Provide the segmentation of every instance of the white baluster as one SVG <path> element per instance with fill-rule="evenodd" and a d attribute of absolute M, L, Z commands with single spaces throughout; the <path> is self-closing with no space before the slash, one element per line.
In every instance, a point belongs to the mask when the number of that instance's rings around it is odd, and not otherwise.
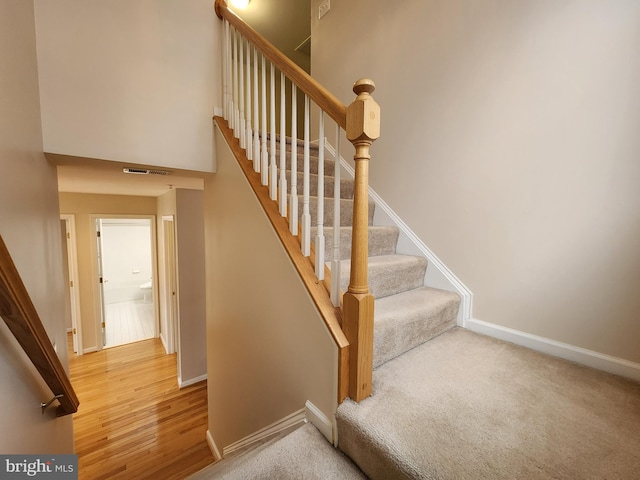
<path fill-rule="evenodd" d="M 240 119 L 239 130 L 240 147 L 244 149 L 246 148 L 246 129 L 245 106 L 244 102 L 245 98 L 244 67 L 244 50 L 243 46 L 244 42 L 244 38 L 240 35 L 239 54 L 239 105 Z"/>
<path fill-rule="evenodd" d="M 251 44 L 247 39 L 246 44 L 246 117 L 246 152 L 248 160 L 253 160 L 253 142 L 252 119 L 251 80 Z"/>
<path fill-rule="evenodd" d="M 287 213 L 287 190 L 286 167 L 286 117 L 285 94 L 286 80 L 283 72 L 281 72 L 280 79 L 281 84 L 280 95 L 280 172 L 279 195 L 279 208 L 281 216 L 286 217 Z"/>
<path fill-rule="evenodd" d="M 297 86 L 292 82 L 291 99 L 292 104 L 291 119 L 291 187 L 289 201 L 289 219 L 290 231 L 294 236 L 298 236 L 298 205 L 297 182 Z"/>
<path fill-rule="evenodd" d="M 228 52 L 229 60 L 229 125 L 230 129 L 234 129 L 235 114 L 234 109 L 234 63 L 233 50 L 234 40 L 235 36 L 233 27 L 230 26 L 229 31 L 229 50 Z"/>
<path fill-rule="evenodd" d="M 275 108 L 275 66 L 271 62 L 270 73 L 270 153 L 270 179 L 269 183 L 270 191 L 270 198 L 275 201 L 277 198 L 277 177 L 276 150 L 276 131 Z"/>
<path fill-rule="evenodd" d="M 261 181 L 262 185 L 268 185 L 268 160 L 267 137 L 267 115 L 266 96 L 267 98 L 266 89 L 266 62 L 264 54 L 261 59 L 261 122 L 262 126 L 261 145 Z"/>
<path fill-rule="evenodd" d="M 224 35 L 223 46 L 224 52 L 222 61 L 223 79 L 223 118 L 228 121 L 229 120 L 228 99 L 228 61 L 229 39 L 229 23 L 225 18 L 223 25 L 224 25 L 223 29 Z"/>
<path fill-rule="evenodd" d="M 305 93 L 304 108 L 304 155 L 303 178 L 303 213 L 301 219 L 301 231 L 302 229 L 301 242 L 302 252 L 304 256 L 310 256 L 310 229 L 311 221 L 309 205 L 310 198 L 309 185 L 309 102 L 309 98 Z"/>
<path fill-rule="evenodd" d="M 253 149 L 254 171 L 260 172 L 260 142 L 259 131 L 258 84 L 258 50 L 254 45 L 253 52 L 254 65 L 253 68 L 253 97 L 254 103 L 253 112 L 254 110 L 253 117 L 254 124 L 253 131 Z"/>
<path fill-rule="evenodd" d="M 341 133 L 339 125 L 336 125 L 335 167 L 334 172 L 334 196 L 333 249 L 331 269 L 331 297 L 332 303 L 335 307 L 339 307 L 340 303 L 340 271 L 341 267 L 340 256 L 340 200 L 341 196 L 340 171 L 340 137 Z"/>
<path fill-rule="evenodd" d="M 315 239 L 315 269 L 316 277 L 320 280 L 324 280 L 325 247 L 324 224 L 324 153 L 325 147 L 324 124 L 324 112 L 320 109 L 319 124 L 319 146 L 318 169 L 318 188 L 317 193 L 318 197 L 317 226 L 317 231 Z"/>
<path fill-rule="evenodd" d="M 238 108 L 238 36 L 238 32 L 234 28 L 233 43 L 233 97 L 232 101 L 233 105 L 233 124 L 234 136 L 239 139 L 239 132 L 240 116 Z"/>

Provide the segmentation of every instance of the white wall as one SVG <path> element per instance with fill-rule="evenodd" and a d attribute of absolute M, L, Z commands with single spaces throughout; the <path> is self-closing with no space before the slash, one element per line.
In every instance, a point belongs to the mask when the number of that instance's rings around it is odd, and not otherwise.
<path fill-rule="evenodd" d="M 35 0 L 44 150 L 53 153 L 205 171 L 213 171 L 211 120 L 215 106 L 220 106 L 219 39 L 220 24 L 210 0 L 139 0 L 133 1 Z"/>
<path fill-rule="evenodd" d="M 209 430 L 219 450 L 303 408 L 308 399 L 328 417 L 332 417 L 337 396 L 337 350 L 322 320 L 274 230 L 222 137 L 216 134 L 218 171 L 205 181 L 205 237 L 206 255 Z"/>
<path fill-rule="evenodd" d="M 0 96 L 0 210 L 0 232 L 10 252 L 50 338 L 60 347 L 58 351 L 63 365 L 67 366 L 65 300 L 60 223 L 58 209 L 56 175 L 55 168 L 48 164 L 42 152 L 33 2 L 21 0 L 0 0 Z M 52 394 L 18 344 L 4 322 L 0 320 L 0 403 L 2 407 L 0 418 L 0 453 L 13 454 L 73 453 L 73 429 L 71 416 L 55 418 L 55 407 L 42 416 L 39 403 L 50 399 Z"/>
<path fill-rule="evenodd" d="M 351 84 L 360 77 L 370 77 L 377 83 L 375 97 L 382 107 L 382 136 L 372 149 L 371 185 L 473 292 L 475 318 L 640 363 L 638 312 L 640 308 L 640 189 L 637 185 L 640 173 L 640 3 L 634 0 L 586 0 L 513 2 L 505 0 L 406 0 L 399 2 L 354 0 L 332 3 L 330 12 L 320 21 L 312 15 L 312 74 L 346 103 L 352 101 Z M 312 12 L 317 11 L 319 0 L 312 0 Z"/>
<path fill-rule="evenodd" d="M 176 233 L 178 300 L 179 322 L 179 339 L 180 345 L 178 363 L 178 375 L 181 384 L 190 383 L 205 376 L 207 372 L 206 325 L 206 306 L 205 269 L 204 208 L 203 191 L 182 189 L 176 189 L 176 219 L 175 223 Z"/>

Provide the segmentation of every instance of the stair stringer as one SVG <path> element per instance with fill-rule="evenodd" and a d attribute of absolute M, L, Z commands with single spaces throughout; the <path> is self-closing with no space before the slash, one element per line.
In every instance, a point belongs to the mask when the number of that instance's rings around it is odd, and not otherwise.
<path fill-rule="evenodd" d="M 424 286 L 455 292 L 460 296 L 461 301 L 457 319 L 457 325 L 464 327 L 467 321 L 472 319 L 473 293 L 464 284 L 427 246 L 370 185 L 369 188 L 369 195 L 376 205 L 373 220 L 373 225 L 380 226 L 396 226 L 400 231 L 396 250 L 398 254 L 422 256 L 429 260 L 424 281 Z M 354 168 L 340 155 L 341 172 L 354 178 Z M 325 138 L 325 147 L 328 153 L 335 159 L 336 155 L 335 147 Z"/>

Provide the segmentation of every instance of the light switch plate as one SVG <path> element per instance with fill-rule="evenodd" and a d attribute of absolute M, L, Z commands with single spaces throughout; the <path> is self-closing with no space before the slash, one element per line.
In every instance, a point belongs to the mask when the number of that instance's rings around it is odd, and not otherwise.
<path fill-rule="evenodd" d="M 320 3 L 319 8 L 319 19 L 326 15 L 330 9 L 330 0 L 324 0 Z"/>

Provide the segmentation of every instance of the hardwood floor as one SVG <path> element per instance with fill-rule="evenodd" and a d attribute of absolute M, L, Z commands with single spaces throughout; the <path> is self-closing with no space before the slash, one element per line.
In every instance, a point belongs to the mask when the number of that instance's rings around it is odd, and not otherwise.
<path fill-rule="evenodd" d="M 183 479 L 214 461 L 205 439 L 207 424 L 207 400 L 206 381 L 178 390 L 176 376 L 176 355 L 165 355 L 161 342 L 156 338 L 80 356 L 70 353 L 70 377 L 80 401 L 79 411 L 74 415 L 75 448 L 79 458 L 79 480 L 125 479 L 143 479 L 176 480 Z"/>

